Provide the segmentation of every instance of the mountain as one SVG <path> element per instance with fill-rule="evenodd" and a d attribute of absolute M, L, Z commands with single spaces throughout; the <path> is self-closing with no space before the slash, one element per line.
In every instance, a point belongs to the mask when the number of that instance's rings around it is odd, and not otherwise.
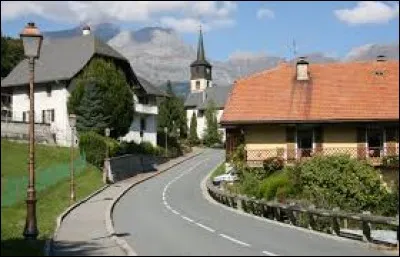
<path fill-rule="evenodd" d="M 379 55 L 385 55 L 387 59 L 390 59 L 399 60 L 399 42 L 394 42 L 396 43 L 386 44 L 369 44 L 354 48 L 346 55 L 345 60 L 348 61 L 359 61 L 374 60 Z"/>
<path fill-rule="evenodd" d="M 145 27 L 136 31 L 122 30 L 116 25 L 109 23 L 104 23 L 92 26 L 92 33 L 116 49 L 129 60 L 133 68 L 138 75 L 143 77 L 157 86 L 164 86 L 167 80 L 173 81 L 174 90 L 179 95 L 185 95 L 189 90 L 190 71 L 189 69 L 190 63 L 196 59 L 196 52 L 197 46 L 185 43 L 177 32 L 169 28 L 155 27 Z M 213 65 L 213 83 L 219 86 L 231 85 L 236 79 L 258 72 L 275 67 L 283 58 L 276 56 L 267 56 L 264 54 L 245 54 L 233 54 L 227 61 L 214 61 L 208 57 L 209 62 Z M 310 63 L 326 63 L 342 61 L 375 60 L 377 55 L 384 54 L 390 59 L 399 59 L 399 42 L 393 44 L 385 45 L 372 44 L 352 49 L 346 57 L 341 60 L 330 57 L 318 52 L 303 54 Z M 82 26 L 68 30 L 44 33 L 46 38 L 68 37 L 80 35 Z M 207 54 L 207 40 L 204 45 Z M 294 64 L 295 60 L 288 60 Z"/>

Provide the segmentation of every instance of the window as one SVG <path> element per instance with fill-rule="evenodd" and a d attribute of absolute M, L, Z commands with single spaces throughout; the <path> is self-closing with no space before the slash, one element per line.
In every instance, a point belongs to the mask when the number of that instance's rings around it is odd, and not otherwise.
<path fill-rule="evenodd" d="M 207 89 L 209 86 L 209 82 L 211 81 L 207 81 Z"/>
<path fill-rule="evenodd" d="M 198 117 L 203 117 L 204 115 L 204 110 L 199 110 L 198 113 Z"/>
<path fill-rule="evenodd" d="M 51 97 L 51 85 L 47 85 L 46 88 L 47 96 L 50 97 Z"/>
<path fill-rule="evenodd" d="M 54 109 L 49 109 L 47 110 L 42 110 L 42 122 L 48 124 L 55 121 L 55 114 Z"/>
<path fill-rule="evenodd" d="M 379 157 L 381 156 L 381 152 L 383 149 L 383 129 L 379 128 L 368 128 L 367 131 L 367 140 L 368 156 L 371 157 Z"/>
<path fill-rule="evenodd" d="M 311 157 L 311 156 L 313 149 L 313 130 L 312 128 L 304 129 L 298 129 L 297 132 L 297 148 L 299 149 L 300 157 Z"/>
<path fill-rule="evenodd" d="M 29 111 L 23 111 L 22 116 L 23 123 L 24 122 L 28 122 L 29 120 Z"/>
<path fill-rule="evenodd" d="M 140 121 L 140 130 L 141 132 L 146 130 L 146 119 L 145 118 L 141 118 Z"/>
<path fill-rule="evenodd" d="M 200 81 L 196 81 L 196 90 L 199 90 L 200 88 Z"/>
<path fill-rule="evenodd" d="M 144 96 L 140 96 L 139 98 L 138 96 L 139 103 L 142 104 L 148 104 L 149 102 L 149 101 L 148 97 Z"/>

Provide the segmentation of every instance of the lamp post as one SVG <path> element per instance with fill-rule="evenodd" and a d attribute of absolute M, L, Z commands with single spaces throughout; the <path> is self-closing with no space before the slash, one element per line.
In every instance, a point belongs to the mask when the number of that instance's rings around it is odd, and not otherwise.
<path fill-rule="evenodd" d="M 20 36 L 22 40 L 24 49 L 24 54 L 29 60 L 29 97 L 30 101 L 29 124 L 29 178 L 27 190 L 27 197 L 26 201 L 27 205 L 27 213 L 25 226 L 23 234 L 26 239 L 36 239 L 39 233 L 37 228 L 36 211 L 36 204 L 35 179 L 35 170 L 34 145 L 35 141 L 34 132 L 34 90 L 33 86 L 34 82 L 34 64 L 35 58 L 39 58 L 43 36 L 33 22 L 27 24 L 27 25 L 21 33 Z"/>
<path fill-rule="evenodd" d="M 164 127 L 165 139 L 165 148 L 166 158 L 168 154 L 167 147 L 167 142 L 168 132 L 168 128 L 166 127 Z"/>
<path fill-rule="evenodd" d="M 107 177 L 107 169 L 106 165 L 104 165 L 103 170 L 103 181 L 105 185 L 108 182 Z M 108 163 L 107 160 L 108 162 L 109 156 L 109 148 L 107 143 L 106 146 L 106 154 L 105 156 L 106 162 L 104 163 Z M 106 128 L 105 131 L 105 136 L 108 137 L 110 136 L 110 128 Z"/>
<path fill-rule="evenodd" d="M 71 136 L 70 157 L 71 161 L 70 174 L 70 204 L 74 203 L 75 201 L 75 192 L 74 173 L 74 138 L 76 123 L 76 115 L 74 114 L 70 114 L 69 117 L 69 122 L 71 129 Z"/>

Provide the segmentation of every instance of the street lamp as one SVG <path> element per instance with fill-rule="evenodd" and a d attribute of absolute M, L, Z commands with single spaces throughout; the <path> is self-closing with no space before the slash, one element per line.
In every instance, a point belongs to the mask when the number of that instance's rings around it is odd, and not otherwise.
<path fill-rule="evenodd" d="M 164 127 L 165 139 L 165 148 L 166 158 L 168 154 L 167 147 L 167 143 L 168 131 L 168 127 Z"/>
<path fill-rule="evenodd" d="M 27 197 L 26 201 L 27 205 L 27 213 L 25 226 L 23 234 L 26 239 L 36 239 L 39 233 L 37 228 L 36 215 L 36 204 L 35 179 L 35 170 L 34 166 L 35 162 L 34 153 L 34 145 L 35 141 L 34 132 L 34 86 L 33 88 L 34 80 L 34 60 L 40 56 L 40 52 L 43 36 L 33 22 L 27 24 L 27 25 L 21 33 L 20 36 L 22 40 L 24 49 L 24 54 L 29 60 L 29 95 L 30 101 L 29 124 L 29 180 L 27 190 Z"/>
<path fill-rule="evenodd" d="M 107 177 L 107 169 L 106 165 L 103 168 L 103 183 L 107 184 L 106 183 L 108 182 Z M 106 144 L 106 164 L 107 162 L 109 158 L 109 147 L 107 143 Z M 108 137 L 110 136 L 110 128 L 106 128 L 105 131 L 105 136 Z"/>
<path fill-rule="evenodd" d="M 75 202 L 75 192 L 74 173 L 74 138 L 76 123 L 76 115 L 74 114 L 70 114 L 69 117 L 69 122 L 71 129 L 71 136 L 70 157 L 71 161 L 70 176 L 70 202 L 71 204 Z"/>

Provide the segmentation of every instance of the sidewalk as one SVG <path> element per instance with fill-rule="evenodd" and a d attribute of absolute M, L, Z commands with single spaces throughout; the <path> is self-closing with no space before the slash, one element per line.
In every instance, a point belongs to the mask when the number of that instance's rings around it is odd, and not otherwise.
<path fill-rule="evenodd" d="M 174 166 L 202 152 L 202 149 L 194 149 L 192 153 L 172 160 L 157 167 L 157 171 L 139 174 L 129 179 L 113 184 L 96 194 L 87 201 L 80 204 L 66 215 L 63 220 L 53 239 L 53 243 L 50 250 L 52 256 L 120 256 L 126 254 L 116 242 L 108 231 L 106 217 L 109 217 L 109 207 L 115 199 L 129 187 L 133 184 L 139 182 L 156 174 L 165 171 Z M 125 235 L 113 235 L 118 237 L 122 237 Z"/>

